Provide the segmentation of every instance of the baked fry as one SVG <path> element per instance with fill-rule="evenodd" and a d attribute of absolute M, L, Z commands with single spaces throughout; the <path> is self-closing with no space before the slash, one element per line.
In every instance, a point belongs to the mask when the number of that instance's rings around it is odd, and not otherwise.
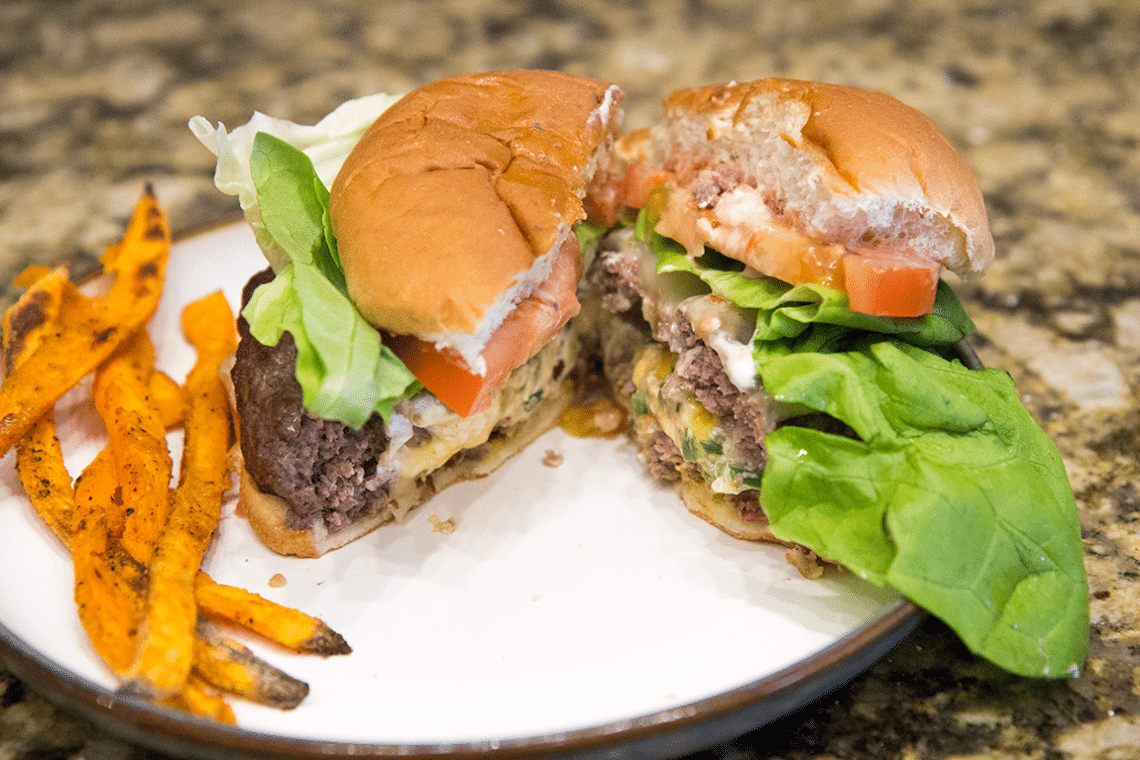
<path fill-rule="evenodd" d="M 145 589 L 145 569 L 111 540 L 106 521 L 107 506 L 121 500 L 114 462 L 107 448 L 83 472 L 76 482 L 76 498 L 70 544 L 74 569 L 74 596 L 80 621 L 97 652 L 115 672 L 122 673 L 131 665 L 136 647 L 138 622 L 142 614 Z"/>
<path fill-rule="evenodd" d="M 54 412 L 48 411 L 18 443 L 16 449 L 16 468 L 31 504 L 44 522 L 64 545 L 71 546 L 72 510 L 75 500 L 75 494 L 70 475 L 65 467 L 59 441 L 56 433 Z M 158 398 L 158 404 L 163 423 L 168 429 L 180 424 L 182 416 L 181 403 L 171 405 L 166 398 Z M 169 393 L 164 383 L 173 381 L 161 372 L 152 376 L 152 395 L 157 385 L 161 394 Z M 182 393 L 175 383 L 179 401 Z"/>
<path fill-rule="evenodd" d="M 116 463 L 122 496 L 119 509 L 108 511 L 106 518 L 108 530 L 121 537 L 123 547 L 136 559 L 145 564 L 149 562 L 159 535 L 167 519 L 172 463 L 165 436 L 165 428 L 160 412 L 151 399 L 149 390 L 154 361 L 153 346 L 145 330 L 137 330 L 96 372 L 92 391 L 94 403 L 107 428 L 109 447 Z"/>
<path fill-rule="evenodd" d="M 65 545 L 69 545 L 71 540 L 72 510 L 75 498 L 71 478 L 64 465 L 55 425 L 54 412 L 47 412 L 18 443 L 16 458 L 16 468 L 22 484 L 34 509 L 44 522 Z"/>
<path fill-rule="evenodd" d="M 104 270 L 116 276 L 106 297 L 92 298 L 79 293 L 65 266 L 26 272 L 19 283 L 30 289 L 3 317 L 3 366 L 6 377 L 0 389 L 0 454 L 15 444 L 17 470 L 34 509 L 72 554 L 78 616 L 96 651 L 123 680 L 124 689 L 188 712 L 233 724 L 234 716 L 220 690 L 281 709 L 292 709 L 306 697 L 309 686 L 275 668 L 220 632 L 210 619 L 235 623 L 293 650 L 324 655 L 350 653 L 345 640 L 318 619 L 271 602 L 245 590 L 216 584 L 198 568 L 217 523 L 221 500 L 229 485 L 227 454 L 233 434 L 227 393 L 218 376 L 219 364 L 235 350 L 233 313 L 219 292 L 184 310 L 184 332 L 199 354 L 184 387 L 154 367 L 154 351 L 143 325 L 153 312 L 161 288 L 170 238 L 165 218 L 149 191 L 138 204 L 124 239 L 104 252 Z M 60 396 L 93 371 L 92 398 L 108 429 L 108 443 L 72 484 L 55 430 L 54 403 Z M 186 429 L 179 485 L 169 490 L 171 463 L 164 432 L 182 423 Z"/>
<path fill-rule="evenodd" d="M 230 724 L 236 724 L 236 719 L 232 710 L 222 696 L 197 676 L 191 674 L 182 690 L 170 697 L 161 701 L 162 704 L 196 715 L 213 719 L 219 722 Z"/>
<path fill-rule="evenodd" d="M 58 538 L 66 544 L 70 541 L 71 517 L 74 495 L 71 478 L 64 466 L 59 442 L 55 430 L 54 412 L 48 411 L 32 428 L 17 446 L 16 468 L 34 509 Z M 3 324 L 4 331 L 3 360 L 5 374 L 10 374 L 17 365 L 33 352 L 53 325 L 59 311 L 64 289 L 70 287 L 64 268 L 43 271 L 42 275 L 4 315 Z"/>
<path fill-rule="evenodd" d="M 148 389 L 153 405 L 157 409 L 164 428 L 170 430 L 180 425 L 183 421 L 184 412 L 182 390 L 178 383 L 162 371 L 154 371 L 151 375 L 148 385 Z"/>
<path fill-rule="evenodd" d="M 200 611 L 208 617 L 237 625 L 295 651 L 323 656 L 349 654 L 352 650 L 343 637 L 321 620 L 298 610 L 275 603 L 247 590 L 217 583 L 204 573 L 199 573 L 195 581 L 195 594 Z"/>
<path fill-rule="evenodd" d="M 154 697 L 171 696 L 183 687 L 193 662 L 194 627 L 197 614 L 194 598 L 194 579 L 219 519 L 222 499 L 230 485 L 227 460 L 231 429 L 227 392 L 219 376 L 220 365 L 237 348 L 233 313 L 220 291 L 187 306 L 183 313 L 183 332 L 199 354 L 183 388 L 186 401 L 185 432 L 179 484 L 172 494 L 169 517 L 156 546 L 149 568 L 150 592 L 136 655 L 122 687 L 126 690 Z"/>
<path fill-rule="evenodd" d="M 65 290 L 74 288 L 67 279 L 67 271 L 64 266 L 45 271 L 40 278 L 33 282 L 15 304 L 6 311 L 3 318 L 4 338 L 4 375 L 11 374 L 17 365 L 38 348 L 58 316 Z"/>
<path fill-rule="evenodd" d="M 54 424 L 54 412 L 50 409 L 18 443 L 16 465 L 35 511 L 73 553 L 75 580 L 75 599 L 80 620 L 99 654 L 120 673 L 130 662 L 133 650 L 142 590 L 142 568 L 111 543 L 106 517 L 110 506 L 120 495 L 109 451 L 94 460 L 74 488 L 64 464 Z M 4 316 L 4 363 L 8 375 L 36 350 L 54 330 L 64 297 L 78 298 L 62 267 L 45 273 Z"/>
<path fill-rule="evenodd" d="M 58 318 L 60 325 L 6 376 L 0 387 L 0 456 L 7 452 L 35 423 L 47 413 L 61 396 L 114 352 L 121 343 L 144 324 L 154 312 L 161 292 L 170 245 L 170 231 L 165 215 L 149 188 L 137 204 L 124 238 L 105 253 L 104 262 L 106 271 L 115 273 L 115 279 L 106 296 L 99 299 L 89 299 L 65 288 Z"/>
<path fill-rule="evenodd" d="M 308 685 L 262 660 L 246 647 L 224 635 L 215 624 L 200 616 L 197 623 L 194 656 L 194 673 L 215 688 L 277 709 L 290 710 L 298 706 L 309 693 Z"/>

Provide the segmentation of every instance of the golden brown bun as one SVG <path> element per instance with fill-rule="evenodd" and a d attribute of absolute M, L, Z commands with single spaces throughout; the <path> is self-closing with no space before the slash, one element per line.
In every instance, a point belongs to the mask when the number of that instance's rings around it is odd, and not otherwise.
<path fill-rule="evenodd" d="M 827 243 L 841 243 L 853 248 L 902 243 L 910 250 L 965 277 L 982 272 L 995 253 L 979 184 L 964 160 L 929 117 L 885 94 L 845 86 L 781 79 L 768 79 L 679 90 L 665 99 L 666 123 L 651 131 L 627 135 L 618 149 L 627 156 L 663 164 L 705 166 L 728 162 L 741 166 L 760 189 L 773 193 L 768 203 L 808 234 Z"/>
<path fill-rule="evenodd" d="M 351 297 L 364 317 L 375 326 L 397 333 L 428 335 L 447 332 L 474 333 L 488 309 L 538 257 L 550 251 L 569 226 L 584 217 L 582 197 L 598 151 L 617 127 L 621 93 L 616 87 L 584 77 L 549 71 L 515 71 L 452 77 L 434 82 L 407 94 L 379 117 L 349 156 L 331 187 L 330 212 Z"/>

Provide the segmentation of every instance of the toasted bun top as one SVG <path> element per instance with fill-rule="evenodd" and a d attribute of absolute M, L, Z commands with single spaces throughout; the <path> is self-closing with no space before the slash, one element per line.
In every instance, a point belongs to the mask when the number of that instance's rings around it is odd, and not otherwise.
<path fill-rule="evenodd" d="M 617 127 L 621 92 L 616 87 L 584 77 L 549 71 L 513 71 L 452 77 L 416 89 L 391 106 L 376 120 L 344 163 L 331 188 L 330 213 L 349 292 L 364 318 L 381 329 L 420 336 L 451 332 L 474 333 L 495 301 L 584 215 L 582 199 L 599 150 Z"/>
<path fill-rule="evenodd" d="M 994 248 L 978 181 L 964 160 L 929 117 L 885 94 L 845 86 L 790 80 L 768 79 L 679 90 L 665 99 L 666 123 L 649 133 L 633 134 L 625 141 L 624 152 L 676 167 L 735 163 L 769 196 L 768 205 L 810 235 L 829 243 L 841 243 L 854 248 L 881 245 L 902 247 L 965 276 L 979 273 L 993 260 Z"/>

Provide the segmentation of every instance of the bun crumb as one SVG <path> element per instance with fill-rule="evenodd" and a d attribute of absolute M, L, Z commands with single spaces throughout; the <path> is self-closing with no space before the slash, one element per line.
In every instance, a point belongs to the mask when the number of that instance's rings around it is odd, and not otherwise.
<path fill-rule="evenodd" d="M 442 534 L 451 534 L 457 529 L 457 523 L 454 516 L 442 521 L 436 514 L 431 514 L 428 519 L 433 527 L 433 531 Z"/>

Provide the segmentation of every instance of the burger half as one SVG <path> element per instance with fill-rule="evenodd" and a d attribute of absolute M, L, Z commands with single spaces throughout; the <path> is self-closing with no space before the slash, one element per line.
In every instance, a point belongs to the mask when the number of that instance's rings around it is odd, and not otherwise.
<path fill-rule="evenodd" d="M 834 85 L 770 79 L 681 90 L 667 97 L 661 124 L 623 136 L 618 149 L 629 165 L 615 193 L 637 216 L 604 236 L 586 276 L 583 311 L 597 319 L 591 334 L 614 394 L 628 405 L 640 454 L 651 474 L 674 483 L 689 509 L 737 538 L 783 541 L 801 573 L 818 577 L 827 563 L 838 564 L 879 585 L 889 584 L 950 624 L 970 647 L 1018 673 L 1059 677 L 1077 672 L 1088 644 L 1088 594 L 1074 497 L 1057 449 L 1024 409 L 1006 372 L 964 366 L 958 346 L 975 329 L 941 273 L 976 278 L 992 260 L 994 250 L 978 182 L 932 120 L 887 95 Z"/>
<path fill-rule="evenodd" d="M 549 428 L 572 399 L 582 351 L 571 319 L 580 311 L 575 292 L 585 264 L 577 236 L 592 178 L 605 171 L 620 120 L 618 87 L 582 77 L 546 71 L 515 71 L 441 79 L 397 99 L 380 96 L 347 103 L 313 128 L 257 117 L 231 134 L 195 118 L 190 127 L 218 156 L 217 185 L 239 196 L 271 267 L 254 277 L 245 289 L 238 350 L 232 376 L 240 425 L 242 505 L 258 537 L 275 552 L 316 557 L 403 515 L 449 484 L 485 474 Z"/>
<path fill-rule="evenodd" d="M 831 315 L 812 315 L 819 323 L 838 322 L 817 353 L 844 346 L 838 337 L 849 328 L 896 335 L 917 344 L 950 350 L 974 328 L 947 287 L 938 299 L 941 269 L 969 277 L 981 274 L 994 256 L 980 186 L 966 164 L 930 119 L 887 95 L 850 87 L 773 79 L 677 91 L 665 101 L 665 121 L 623 137 L 619 152 L 629 164 L 617 197 L 640 212 L 639 222 L 604 237 L 589 275 L 606 372 L 617 393 L 636 413 L 635 435 L 652 472 L 677 482 L 689 508 L 739 538 L 773 538 L 757 495 L 767 459 L 766 435 L 786 424 L 812 425 L 840 433 L 848 428 L 824 412 L 778 399 L 767 388 L 754 354 L 758 312 L 768 302 L 827 307 Z"/>

